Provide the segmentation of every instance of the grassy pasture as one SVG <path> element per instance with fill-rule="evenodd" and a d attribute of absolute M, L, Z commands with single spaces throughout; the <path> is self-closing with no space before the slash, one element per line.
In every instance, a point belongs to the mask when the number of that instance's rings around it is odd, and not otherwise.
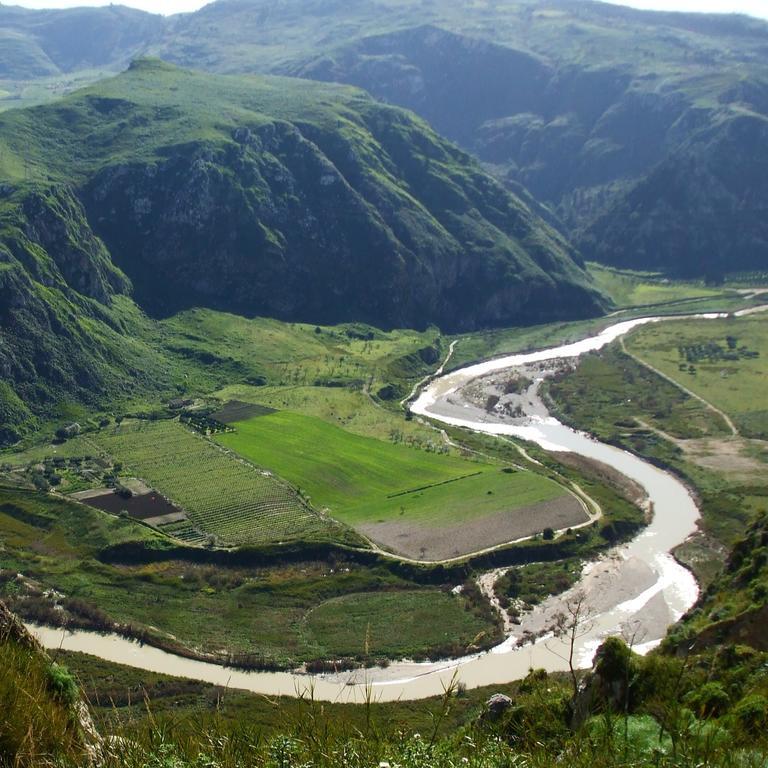
<path fill-rule="evenodd" d="M 282 387 L 368 387 L 374 395 L 385 384 L 404 390 L 412 380 L 435 368 L 439 356 L 440 334 L 434 327 L 422 332 L 407 330 L 381 331 L 365 324 L 325 326 L 283 322 L 266 318 L 246 318 L 205 309 L 195 309 L 180 313 L 162 322 L 161 342 L 169 352 L 184 359 L 211 364 L 228 373 L 228 380 Z M 236 392 L 231 392 L 227 398 L 237 398 Z"/>
<path fill-rule="evenodd" d="M 666 279 L 657 274 L 611 268 L 595 263 L 589 263 L 588 269 L 599 288 L 607 294 L 618 308 L 644 306 L 676 302 L 686 302 L 698 299 L 707 299 L 723 296 L 731 296 L 733 292 L 722 288 L 706 286 L 702 281 L 683 282 Z"/>
<path fill-rule="evenodd" d="M 362 653 L 374 656 L 388 648 L 401 647 L 406 655 L 410 655 L 426 645 L 439 643 L 452 644 L 456 637 L 474 639 L 473 634 L 485 630 L 473 613 L 456 611 L 456 595 L 423 591 L 353 594 L 326 601 L 308 614 L 305 620 L 307 628 L 313 636 L 321 638 L 331 647 L 336 648 L 345 655 L 352 656 Z M 404 643 L 403 637 L 409 638 L 410 650 Z"/>
<path fill-rule="evenodd" d="M 375 632 L 370 648 L 375 657 L 429 654 L 442 650 L 463 650 L 480 632 L 493 633 L 496 625 L 463 595 L 453 596 L 433 587 L 424 587 L 381 567 L 368 567 L 349 562 L 330 563 L 309 561 L 290 565 L 261 568 L 202 565 L 182 560 L 141 565 L 113 565 L 99 561 L 99 552 L 110 545 L 131 541 L 162 542 L 160 535 L 130 519 L 116 517 L 84 505 L 44 495 L 13 492 L 0 488 L 0 547 L 4 553 L 0 573 L 0 598 L 26 617 L 41 621 L 71 619 L 75 626 L 91 626 L 82 605 L 113 622 L 129 624 L 138 629 L 156 627 L 152 634 L 197 651 L 232 654 L 287 666 L 320 658 L 337 658 L 353 647 L 355 654 L 363 654 L 367 626 L 400 626 L 400 633 Z M 417 628 L 405 614 L 412 609 L 416 616 L 429 616 L 430 622 Z M 345 595 L 355 607 L 353 622 L 337 599 Z M 41 594 L 50 587 L 58 591 L 63 610 L 54 610 L 54 598 Z M 306 618 L 318 608 L 322 621 L 310 626 Z M 404 602 L 393 599 L 402 593 Z"/>
<path fill-rule="evenodd" d="M 416 420 L 406 421 L 401 411 L 383 407 L 374 401 L 362 391 L 348 388 L 305 386 L 271 386 L 257 387 L 245 385 L 230 385 L 217 392 L 216 396 L 224 400 L 232 398 L 258 403 L 275 409 L 295 412 L 319 418 L 357 435 L 399 442 L 414 442 L 424 446 L 439 443 L 439 435 L 431 428 L 421 424 Z"/>
<path fill-rule="evenodd" d="M 101 431 L 94 436 L 94 442 L 129 469 L 184 509 L 192 522 L 203 533 L 213 535 L 226 544 L 240 544 L 292 540 L 303 538 L 332 538 L 339 535 L 338 527 L 328 522 L 307 508 L 292 490 L 272 476 L 229 455 L 217 446 L 174 421 L 130 421 Z"/>
<path fill-rule="evenodd" d="M 731 416 L 740 432 L 747 437 L 768 438 L 768 324 L 768 315 L 758 315 L 713 321 L 679 321 L 640 328 L 627 339 L 627 347 L 634 354 L 667 375 L 678 380 L 686 387 Z"/>
<path fill-rule="evenodd" d="M 352 434 L 317 418 L 283 411 L 236 424 L 236 432 L 217 435 L 217 440 L 257 464 L 272 469 L 308 494 L 316 507 L 328 509 L 333 517 L 354 527 L 395 521 L 407 526 L 439 529 L 445 526 L 469 522 L 564 497 L 565 492 L 559 485 L 541 476 L 525 471 L 504 472 L 502 466 L 431 453 Z"/>

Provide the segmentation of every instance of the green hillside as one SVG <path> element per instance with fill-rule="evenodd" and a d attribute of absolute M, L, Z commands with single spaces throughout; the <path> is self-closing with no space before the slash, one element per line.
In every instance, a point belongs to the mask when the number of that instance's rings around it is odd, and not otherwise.
<path fill-rule="evenodd" d="M 359 90 L 304 81 L 256 77 L 223 78 L 184 71 L 155 60 L 141 60 L 123 74 L 49 106 L 5 112 L 0 118 L 0 322 L 3 333 L 0 362 L 7 386 L 2 396 L 9 441 L 29 427 L 29 413 L 66 399 L 93 405 L 115 396 L 140 397 L 144 391 L 173 391 L 188 373 L 161 362 L 154 326 L 138 309 L 163 318 L 194 306 L 310 323 L 366 322 L 377 327 L 419 327 L 436 324 L 448 330 L 595 314 L 603 302 L 565 240 L 525 204 L 487 176 L 474 161 L 407 112 L 378 104 Z"/>
<path fill-rule="evenodd" d="M 421 3 L 414 0 L 345 1 L 286 0 L 277 5 L 265 0 L 218 0 L 193 13 L 167 18 L 117 8 L 43 12 L 0 7 L 0 32 L 6 44 L 0 58 L 0 109 L 47 100 L 122 67 L 130 57 L 147 52 L 179 65 L 212 72 L 281 74 L 360 86 L 381 100 L 414 110 L 443 135 L 459 143 L 523 198 L 526 189 L 562 221 L 562 230 L 586 255 L 614 265 L 660 269 L 678 276 L 720 278 L 726 272 L 763 269 L 766 261 L 762 180 L 766 175 L 749 161 L 762 156 L 763 124 L 768 108 L 768 63 L 765 56 L 766 23 L 746 16 L 644 12 L 605 3 L 571 0 Z"/>

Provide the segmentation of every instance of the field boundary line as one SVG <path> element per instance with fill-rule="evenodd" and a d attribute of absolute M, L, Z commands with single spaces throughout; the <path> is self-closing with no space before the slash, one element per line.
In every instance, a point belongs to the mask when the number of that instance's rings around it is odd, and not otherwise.
<path fill-rule="evenodd" d="M 727 414 L 701 396 L 691 390 L 678 381 L 644 360 L 632 352 L 627 349 L 624 338 L 625 337 L 621 337 L 620 342 L 621 349 L 627 356 L 673 385 L 690 397 L 697 400 L 722 418 L 734 437 L 740 436 L 740 433 L 732 420 Z"/>
<path fill-rule="evenodd" d="M 386 498 L 389 499 L 396 498 L 432 488 L 438 487 L 473 477 L 483 474 L 483 471 L 479 471 L 468 474 L 431 484 L 407 490 L 402 491 L 387 495 Z"/>

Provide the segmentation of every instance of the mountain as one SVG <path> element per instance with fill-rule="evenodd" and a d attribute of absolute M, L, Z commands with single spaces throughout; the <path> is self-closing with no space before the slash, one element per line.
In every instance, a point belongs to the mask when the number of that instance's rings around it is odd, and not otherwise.
<path fill-rule="evenodd" d="M 157 319 L 194 306 L 317 324 L 362 321 L 381 327 L 425 327 L 433 323 L 451 331 L 596 314 L 604 301 L 576 260 L 569 244 L 529 207 L 486 174 L 469 157 L 408 112 L 380 104 L 356 89 L 293 79 L 213 76 L 181 70 L 157 60 L 136 61 L 125 73 L 50 105 L 0 114 L 0 366 L 5 384 L 0 399 L 7 440 L 14 438 L 33 412 L 67 399 L 88 403 L 174 383 L 151 343 L 151 324 L 135 306 Z"/>
<path fill-rule="evenodd" d="M 0 34 L 7 43 L 0 54 L 0 90 L 7 90 L 6 105 L 38 99 L 96 74 L 84 67 L 120 68 L 131 55 L 146 51 L 178 65 L 221 73 L 271 73 L 360 86 L 381 100 L 416 111 L 439 132 L 473 154 L 516 194 L 523 187 L 561 219 L 561 231 L 590 258 L 624 266 L 661 268 L 670 274 L 722 276 L 725 272 L 765 268 L 768 256 L 761 228 L 763 217 L 759 184 L 735 178 L 725 183 L 715 169 L 727 162 L 728 133 L 738 133 L 745 118 L 759 120 L 768 114 L 768 24 L 743 16 L 644 12 L 603 3 L 568 0 L 496 0 L 492 3 L 343 0 L 219 0 L 194 13 L 165 18 L 116 8 L 42 13 L 0 7 Z M 686 198 L 684 208 L 665 198 L 652 210 L 651 198 L 660 184 L 684 190 L 692 175 L 704 183 Z M 758 125 L 742 132 L 749 143 L 738 148 L 745 158 L 764 156 Z M 24 87 L 12 78 L 41 78 L 46 87 Z M 718 245 L 703 249 L 689 240 Z M 72 28 L 87 30 L 85 34 L 71 35 Z M 64 73 L 52 84 L 51 73 Z"/>
<path fill-rule="evenodd" d="M 160 40 L 166 27 L 164 18 L 122 6 L 36 11 L 14 6 L 1 6 L 0 11 L 0 38 L 3 42 L 0 52 L 0 79 L 18 80 L 59 75 L 98 67 L 115 68 L 127 63 L 150 44 Z"/>
<path fill-rule="evenodd" d="M 644 13 L 603 4 L 563 2 L 504 3 L 460 14 L 460 3 L 446 3 L 432 22 L 327 46 L 305 60 L 282 68 L 290 75 L 357 84 L 383 100 L 411 108 L 479 158 L 501 178 L 521 184 L 559 215 L 564 229 L 586 257 L 610 264 L 665 271 L 672 275 L 721 277 L 728 271 L 764 269 L 768 261 L 768 246 L 763 233 L 763 196 L 758 173 L 740 173 L 736 168 L 765 157 L 761 127 L 768 112 L 768 25 L 748 18 Z"/>
<path fill-rule="evenodd" d="M 673 276 L 703 275 L 712 281 L 720 280 L 728 271 L 764 271 L 768 263 L 768 153 L 763 148 L 768 147 L 768 116 L 745 112 L 725 118 L 722 123 L 703 132 L 653 168 L 651 172 L 614 201 L 589 224 L 579 241 L 585 257 L 622 266 L 664 271 Z"/>
<path fill-rule="evenodd" d="M 70 410 L 75 403 L 99 408 L 109 401 L 129 399 L 153 390 L 168 389 L 173 383 L 166 358 L 152 347 L 144 318 L 128 296 L 131 282 L 114 266 L 102 242 L 92 232 L 80 202 L 66 186 L 21 186 L 18 190 L 4 183 L 0 192 L 0 444 L 13 443 L 38 427 L 37 413 L 70 420 L 78 412 Z"/>

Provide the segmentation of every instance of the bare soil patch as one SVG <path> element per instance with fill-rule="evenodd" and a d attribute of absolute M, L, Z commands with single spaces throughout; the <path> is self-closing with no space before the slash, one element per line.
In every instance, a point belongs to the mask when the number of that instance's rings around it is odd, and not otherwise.
<path fill-rule="evenodd" d="M 573 496 L 568 494 L 556 499 L 480 518 L 457 525 L 435 528 L 410 523 L 407 519 L 356 526 L 360 531 L 381 546 L 405 557 L 427 561 L 438 561 L 462 556 L 529 537 L 542 532 L 546 528 L 559 530 L 585 523 L 589 520 L 581 503 Z"/>
<path fill-rule="evenodd" d="M 169 515 L 182 515 L 181 519 L 186 519 L 186 515 L 181 510 L 159 494 L 153 491 L 146 494 L 126 498 L 114 492 L 110 492 L 99 495 L 81 499 L 84 503 L 101 510 L 115 514 L 125 511 L 134 519 L 145 521 Z"/>
<path fill-rule="evenodd" d="M 222 408 L 210 414 L 210 418 L 223 424 L 229 424 L 250 419 L 259 416 L 269 415 L 276 412 L 276 410 L 265 406 L 235 400 L 227 402 Z"/>
<path fill-rule="evenodd" d="M 730 475 L 739 479 L 751 479 L 757 476 L 763 478 L 765 471 L 765 464 L 755 457 L 748 454 L 750 447 L 763 448 L 767 445 L 765 441 L 751 440 L 736 437 L 725 439 L 711 439 L 683 440 L 677 441 L 678 446 L 685 452 L 687 458 L 701 467 Z"/>

